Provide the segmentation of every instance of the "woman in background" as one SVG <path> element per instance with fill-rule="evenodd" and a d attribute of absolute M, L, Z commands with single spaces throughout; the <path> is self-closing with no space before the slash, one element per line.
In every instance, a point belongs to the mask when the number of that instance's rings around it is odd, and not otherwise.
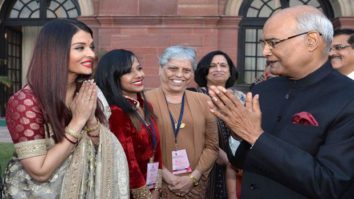
<path fill-rule="evenodd" d="M 271 68 L 267 60 L 265 67 L 265 68 L 262 75 L 261 75 L 257 78 L 255 80 L 251 85 L 250 88 L 250 90 L 256 85 L 259 83 L 260 83 L 274 77 L 276 77 L 279 75 L 275 75 L 271 73 L 270 68 Z"/>
<path fill-rule="evenodd" d="M 236 68 L 232 61 L 227 54 L 221 51 L 213 51 L 204 56 L 198 63 L 194 78 L 199 87 L 195 88 L 188 88 L 188 90 L 203 93 L 209 96 L 208 89 L 211 85 L 224 87 L 230 89 L 234 85 L 238 75 Z M 218 118 L 217 121 L 219 140 L 219 155 L 210 175 L 210 197 L 216 199 L 228 199 L 228 192 L 226 184 L 226 170 L 229 164 L 229 158 L 233 156 L 233 154 L 236 149 L 233 145 L 231 148 L 234 150 L 230 150 L 230 145 L 231 144 L 238 146 L 240 138 L 236 136 L 236 141 L 231 137 L 232 133 L 230 129 L 225 125 L 223 121 Z M 245 103 L 245 94 L 240 91 L 235 90 L 231 90 L 234 95 L 243 103 Z"/>
<path fill-rule="evenodd" d="M 100 60 L 97 67 L 95 77 L 98 86 L 102 87 L 102 91 L 109 103 L 112 113 L 109 122 L 111 130 L 121 143 L 127 156 L 129 168 L 130 184 L 131 197 L 135 199 L 142 199 L 159 198 L 159 190 L 161 189 L 162 177 L 162 166 L 160 142 L 160 137 L 156 121 L 156 117 L 151 106 L 145 98 L 143 90 L 144 88 L 144 79 L 145 75 L 137 58 L 131 51 L 122 50 L 113 50 L 104 55 Z"/>
<path fill-rule="evenodd" d="M 106 126 L 109 115 L 109 110 L 107 102 L 93 80 L 89 80 L 92 73 L 92 63 L 95 57 L 92 33 L 91 29 L 81 22 L 62 19 L 56 19 L 44 25 L 38 36 L 27 75 L 28 84 L 10 98 L 7 106 L 6 119 L 7 125 L 15 147 L 15 152 L 7 167 L 4 177 L 4 183 L 3 198 L 41 198 L 45 199 L 64 198 L 128 198 L 128 168 L 124 152 L 119 142 Z"/>

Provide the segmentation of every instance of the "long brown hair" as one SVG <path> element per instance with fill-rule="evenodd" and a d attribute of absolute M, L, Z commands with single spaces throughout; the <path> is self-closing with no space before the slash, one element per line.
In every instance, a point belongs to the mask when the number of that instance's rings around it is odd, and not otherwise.
<path fill-rule="evenodd" d="M 30 63 L 27 78 L 28 83 L 38 100 L 42 109 L 44 122 L 48 130 L 48 123 L 50 123 L 54 133 L 54 139 L 56 143 L 61 142 L 65 133 L 64 130 L 71 120 L 72 116 L 69 109 L 65 105 L 68 77 L 68 69 L 70 49 L 72 38 L 79 30 L 86 31 L 92 35 L 92 30 L 83 23 L 78 21 L 63 19 L 56 19 L 43 26 L 39 34 L 34 48 L 34 52 Z M 107 123 L 99 102 L 95 114 L 103 124 Z M 83 80 L 90 78 L 90 75 L 79 75 L 78 79 Z M 82 84 L 82 81 L 77 81 L 76 92 L 78 92 Z M 47 131 L 48 135 L 49 137 L 49 131 Z"/>

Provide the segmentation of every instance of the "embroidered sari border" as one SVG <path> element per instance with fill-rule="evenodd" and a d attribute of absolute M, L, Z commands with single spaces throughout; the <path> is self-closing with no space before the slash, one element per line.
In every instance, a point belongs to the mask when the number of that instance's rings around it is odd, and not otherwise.
<path fill-rule="evenodd" d="M 44 139 L 38 139 L 40 140 L 35 140 L 22 142 L 14 144 L 15 150 L 20 160 L 28 158 L 33 157 L 44 155 L 47 153 L 47 149 L 46 140 Z"/>
<path fill-rule="evenodd" d="M 151 199 L 152 197 L 152 195 L 148 187 L 146 186 L 148 185 L 145 185 L 141 187 L 136 189 L 131 189 L 131 193 L 132 193 L 134 199 Z"/>
<path fill-rule="evenodd" d="M 155 189 L 161 189 L 162 187 L 162 169 L 158 169 L 158 171 L 157 180 L 155 185 Z"/>

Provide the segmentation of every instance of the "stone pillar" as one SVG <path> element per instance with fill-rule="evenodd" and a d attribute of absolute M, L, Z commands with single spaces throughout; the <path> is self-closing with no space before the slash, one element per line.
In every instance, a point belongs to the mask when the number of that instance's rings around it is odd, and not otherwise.
<path fill-rule="evenodd" d="M 218 26 L 219 30 L 218 41 L 219 50 L 220 50 L 228 54 L 236 66 L 237 66 L 237 58 L 238 34 L 239 26 L 238 26 L 242 18 L 243 17 L 235 16 L 222 16 L 219 21 Z"/>

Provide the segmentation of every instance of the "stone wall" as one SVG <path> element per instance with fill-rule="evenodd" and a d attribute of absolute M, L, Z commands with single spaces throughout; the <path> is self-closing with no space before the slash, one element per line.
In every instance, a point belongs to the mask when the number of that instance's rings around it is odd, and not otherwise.
<path fill-rule="evenodd" d="M 215 50 L 221 50 L 229 54 L 232 60 L 236 63 L 238 32 L 238 24 L 242 18 L 235 16 L 223 16 L 227 0 L 152 0 L 120 0 L 118 4 L 116 0 L 92 0 L 92 4 L 95 6 L 94 11 L 97 15 L 80 17 L 79 19 L 90 26 L 94 30 L 95 43 L 97 50 L 104 50 L 108 51 L 121 48 L 133 51 L 138 57 L 144 69 L 146 75 L 145 82 L 146 89 L 157 88 L 160 84 L 158 74 L 158 58 L 167 47 L 175 45 L 180 45 L 191 46 L 196 48 L 198 60 L 208 53 Z"/>

